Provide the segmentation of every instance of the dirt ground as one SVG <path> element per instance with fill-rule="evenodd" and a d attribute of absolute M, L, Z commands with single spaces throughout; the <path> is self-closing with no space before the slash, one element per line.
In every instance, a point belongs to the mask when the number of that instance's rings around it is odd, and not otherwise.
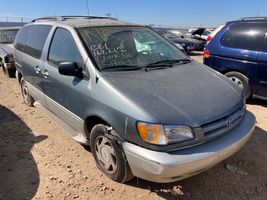
<path fill-rule="evenodd" d="M 254 113 L 257 119 L 257 124 L 253 135 L 249 142 L 236 154 L 208 171 L 182 181 L 169 184 L 161 184 L 135 179 L 126 184 L 120 184 L 112 181 L 103 175 L 96 167 L 92 156 L 89 150 L 76 142 L 60 127 L 35 108 L 30 108 L 23 104 L 18 83 L 14 78 L 6 78 L 1 71 L 0 76 L 0 200 L 54 199 L 206 199 L 223 199 L 256 199 L 267 200 L 267 102 L 255 100 L 248 104 L 248 110 Z M 195 58 L 201 61 L 201 56 L 196 53 Z"/>

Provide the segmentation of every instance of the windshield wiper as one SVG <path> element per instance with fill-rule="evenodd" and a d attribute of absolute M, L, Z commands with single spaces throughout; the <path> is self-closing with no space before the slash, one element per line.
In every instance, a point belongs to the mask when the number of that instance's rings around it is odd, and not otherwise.
<path fill-rule="evenodd" d="M 106 71 L 114 71 L 112 70 L 119 71 L 128 71 L 137 70 L 144 69 L 143 66 L 131 65 L 113 65 L 115 66 L 106 67 L 101 69 L 101 70 Z"/>
<path fill-rule="evenodd" d="M 181 64 L 190 63 L 192 60 L 188 58 L 183 59 L 163 60 L 152 63 L 149 64 L 145 66 L 146 71 L 148 69 L 156 68 L 154 69 L 165 68 L 173 67 L 174 64 Z"/>
<path fill-rule="evenodd" d="M 163 60 L 148 64 L 146 67 L 154 66 L 163 65 L 167 65 L 165 64 L 169 65 L 167 64 L 172 65 L 178 63 L 187 63 L 191 62 L 191 59 L 187 58 L 183 59 L 175 59 Z"/>

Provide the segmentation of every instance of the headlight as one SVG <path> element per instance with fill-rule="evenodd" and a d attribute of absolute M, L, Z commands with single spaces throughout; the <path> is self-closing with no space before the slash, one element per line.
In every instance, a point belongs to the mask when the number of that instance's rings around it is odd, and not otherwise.
<path fill-rule="evenodd" d="M 165 133 L 163 126 L 158 124 L 152 124 L 139 122 L 137 125 L 139 135 L 140 135 L 143 140 L 147 142 L 152 144 L 165 145 L 168 143 L 168 140 Z"/>
<path fill-rule="evenodd" d="M 191 128 L 187 126 L 167 125 L 168 126 L 163 126 L 165 127 L 165 131 L 168 138 L 169 142 L 178 142 L 193 139 L 194 137 L 193 133 Z"/>
<path fill-rule="evenodd" d="M 193 133 L 191 128 L 186 126 L 170 125 L 163 126 L 163 125 L 138 122 L 137 126 L 138 132 L 142 139 L 150 144 L 165 145 L 169 143 L 178 142 L 189 140 L 194 138 Z"/>

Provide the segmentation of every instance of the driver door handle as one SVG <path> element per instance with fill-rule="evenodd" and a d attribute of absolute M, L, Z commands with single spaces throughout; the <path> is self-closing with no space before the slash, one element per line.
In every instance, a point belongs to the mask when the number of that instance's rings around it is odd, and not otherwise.
<path fill-rule="evenodd" d="M 35 69 L 36 74 L 39 74 L 41 70 L 39 66 L 36 66 Z"/>
<path fill-rule="evenodd" d="M 46 69 L 42 71 L 42 76 L 43 74 L 44 78 L 48 78 L 49 76 L 48 69 L 47 71 Z"/>

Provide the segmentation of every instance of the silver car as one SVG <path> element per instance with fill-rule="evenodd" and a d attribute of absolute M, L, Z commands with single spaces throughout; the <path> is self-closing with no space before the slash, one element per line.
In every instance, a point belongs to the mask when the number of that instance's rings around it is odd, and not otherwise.
<path fill-rule="evenodd" d="M 147 27 L 120 21 L 112 18 L 100 17 L 76 17 L 66 16 L 62 17 L 37 19 L 23 27 L 16 36 L 14 56 L 18 72 L 18 79 L 21 86 L 24 101 L 27 105 L 39 107 L 67 131 L 76 141 L 90 146 L 98 168 L 110 178 L 119 182 L 124 182 L 136 177 L 156 182 L 173 182 L 199 173 L 215 165 L 238 151 L 249 139 L 254 129 L 255 119 L 253 115 L 246 110 L 244 95 L 242 89 L 221 74 L 191 59 L 170 42 Z"/>

